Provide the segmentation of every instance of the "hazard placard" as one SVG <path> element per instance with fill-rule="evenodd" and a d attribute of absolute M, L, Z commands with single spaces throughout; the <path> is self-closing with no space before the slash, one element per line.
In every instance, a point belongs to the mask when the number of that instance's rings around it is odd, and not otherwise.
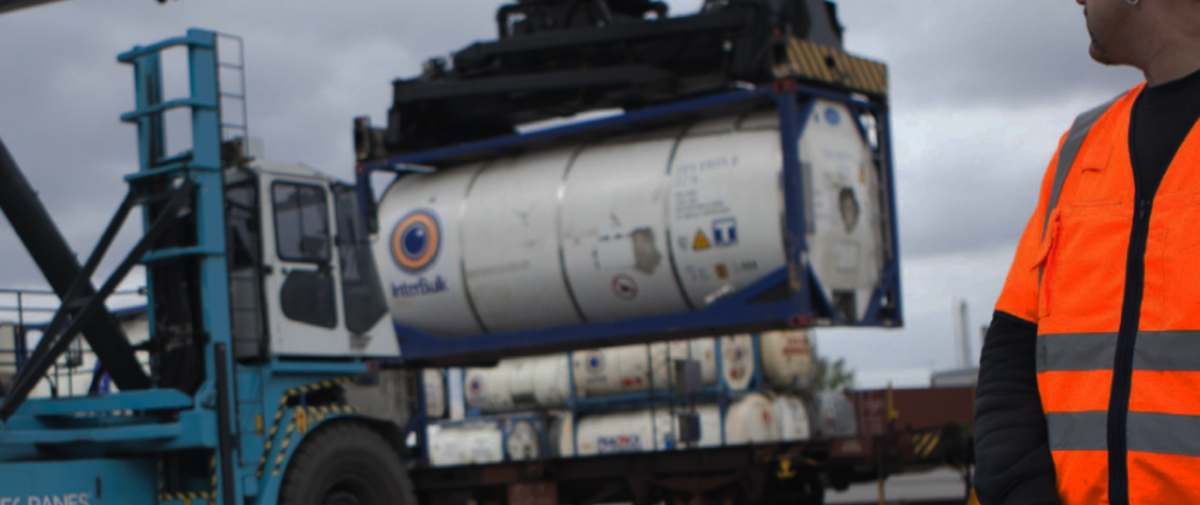
<path fill-rule="evenodd" d="M 702 230 L 697 232 L 695 238 L 693 242 L 692 249 L 697 251 L 710 249 L 712 247 L 710 242 Z"/>

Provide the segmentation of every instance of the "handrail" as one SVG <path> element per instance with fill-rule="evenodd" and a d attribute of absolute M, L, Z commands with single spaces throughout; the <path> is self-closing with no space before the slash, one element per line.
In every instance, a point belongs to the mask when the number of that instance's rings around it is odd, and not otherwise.
<path fill-rule="evenodd" d="M 10 321 L 0 317 L 0 327 L 13 327 L 12 340 L 0 340 L 0 380 L 22 370 L 31 353 L 26 340 L 45 330 L 51 316 L 61 304 L 54 291 L 43 289 L 0 288 L 0 316 L 12 315 Z M 96 372 L 97 355 L 84 340 L 74 344 L 78 347 L 69 351 L 71 357 L 65 360 L 58 360 L 43 377 L 33 397 L 68 398 L 86 396 L 89 392 L 89 386 Z M 113 293 L 125 299 L 137 298 L 126 303 L 112 304 L 115 300 L 110 299 L 108 310 L 121 320 L 126 320 L 144 313 L 146 289 L 140 287 L 133 289 L 124 289 Z M 137 354 L 136 362 L 148 371 L 149 357 L 144 351 Z M 12 300 L 11 304 L 3 301 L 7 299 Z M 101 393 L 107 393 L 107 387 Z"/>
<path fill-rule="evenodd" d="M 128 63 L 139 57 L 163 51 L 171 47 L 182 46 L 212 47 L 210 40 L 201 35 L 201 31 L 193 29 L 188 31 L 186 36 L 167 39 L 157 43 L 147 46 L 138 46 L 128 51 L 118 55 L 118 61 Z"/>

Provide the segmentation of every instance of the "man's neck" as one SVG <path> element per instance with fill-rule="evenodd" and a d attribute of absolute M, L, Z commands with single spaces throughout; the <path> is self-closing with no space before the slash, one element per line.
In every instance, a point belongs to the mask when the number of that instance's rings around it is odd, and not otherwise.
<path fill-rule="evenodd" d="M 1169 57 L 1165 57 L 1154 60 L 1142 70 L 1148 86 L 1156 86 L 1180 79 L 1200 70 L 1200 53 L 1190 54 L 1180 54 L 1176 53 Z"/>
<path fill-rule="evenodd" d="M 1179 79 L 1200 70 L 1200 33 L 1193 33 L 1183 34 L 1173 30 L 1163 30 L 1156 39 L 1148 41 L 1150 46 L 1144 65 L 1135 65 L 1143 71 L 1148 86 L 1155 86 Z"/>

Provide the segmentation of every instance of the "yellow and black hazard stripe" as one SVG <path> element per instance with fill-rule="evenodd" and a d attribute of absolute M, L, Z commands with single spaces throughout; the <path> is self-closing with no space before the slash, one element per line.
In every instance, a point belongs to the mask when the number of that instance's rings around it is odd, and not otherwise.
<path fill-rule="evenodd" d="M 350 383 L 353 380 L 349 377 L 341 377 L 343 378 L 332 379 L 318 382 L 294 388 L 288 391 L 284 396 L 295 396 L 301 394 L 314 392 L 332 388 Z"/>
<path fill-rule="evenodd" d="M 166 493 L 159 494 L 158 499 L 159 502 L 177 501 L 183 502 L 185 505 L 198 500 L 203 500 L 210 503 L 215 500 L 215 492 L 205 491 L 207 492 L 188 492 Z"/>
<path fill-rule="evenodd" d="M 290 390 L 280 397 L 275 415 L 270 428 L 265 438 L 263 453 L 259 460 L 256 472 L 256 477 L 261 477 L 273 445 L 274 439 L 278 431 L 281 420 L 286 410 L 286 405 L 291 395 Z"/>
<path fill-rule="evenodd" d="M 279 476 L 284 460 L 287 458 L 294 434 L 306 434 L 313 423 L 308 419 L 315 418 L 317 423 L 322 422 L 328 417 L 353 414 L 358 411 L 354 407 L 333 405 L 335 406 L 326 406 L 299 408 L 295 409 L 285 429 L 284 435 L 274 462 L 272 476 Z"/>
<path fill-rule="evenodd" d="M 157 466 L 158 470 L 158 491 L 157 498 L 159 502 L 175 501 L 179 501 L 187 505 L 196 500 L 203 500 L 210 503 L 215 499 L 218 482 L 217 461 L 217 456 L 215 450 L 210 458 L 209 464 L 210 478 L 210 490 L 206 491 L 174 492 L 164 492 L 163 464 L 162 457 L 158 458 Z"/>
<path fill-rule="evenodd" d="M 283 439 L 280 445 L 278 453 L 275 459 L 272 476 L 278 476 L 281 470 L 282 464 L 287 454 L 292 439 L 292 435 L 297 425 L 297 416 L 294 415 L 289 422 L 284 433 Z M 302 412 L 302 410 L 297 410 L 297 413 Z"/>
<path fill-rule="evenodd" d="M 316 418 L 318 423 L 324 421 L 326 417 L 332 417 L 342 415 L 354 414 L 358 412 L 358 408 L 351 406 L 332 405 L 326 406 L 308 407 L 306 410 L 306 418 Z M 302 433 L 306 432 L 306 430 L 300 432 Z"/>
<path fill-rule="evenodd" d="M 211 494 L 215 496 L 218 484 L 217 460 L 217 456 L 215 450 L 210 459 L 210 484 Z"/>
<path fill-rule="evenodd" d="M 925 459 L 929 457 L 937 447 L 941 436 L 940 432 L 932 431 L 913 435 L 912 443 L 913 453 L 917 459 Z"/>
<path fill-rule="evenodd" d="M 280 397 L 271 426 L 266 434 L 263 453 L 258 463 L 256 477 L 261 477 L 267 463 L 283 418 L 289 409 L 287 405 L 290 400 L 302 394 L 311 393 L 347 384 L 353 380 L 349 376 L 314 383 L 289 389 Z M 275 463 L 273 475 L 278 474 L 291 442 L 292 435 L 301 425 L 300 433 L 306 433 L 310 425 L 309 418 L 315 418 L 318 423 L 329 417 L 356 413 L 357 409 L 352 406 L 331 406 L 297 407 L 286 428 Z M 210 491 L 194 492 L 164 492 L 165 480 L 163 476 L 164 463 L 161 457 L 157 459 L 158 481 L 158 501 L 180 501 L 186 504 L 198 500 L 211 501 L 215 499 L 218 482 L 217 460 L 215 451 L 210 458 Z M 261 417 L 256 420 L 261 432 Z"/>
<path fill-rule="evenodd" d="M 306 394 L 344 385 L 353 381 L 349 376 L 317 382 L 312 384 L 301 386 L 287 390 L 280 398 L 271 426 L 266 435 L 263 452 L 258 463 L 255 475 L 260 478 L 265 470 L 277 434 L 284 415 L 288 409 L 287 404 L 293 398 L 302 394 Z M 285 455 L 291 431 L 281 444 L 280 454 Z M 294 430 L 295 417 L 288 425 Z"/>
<path fill-rule="evenodd" d="M 851 90 L 884 97 L 888 92 L 888 79 L 887 66 L 882 63 L 850 55 L 835 48 L 787 36 L 780 43 L 785 51 L 786 59 L 782 61 L 776 61 L 774 65 L 774 74 L 777 79 L 792 78 L 829 84 Z"/>

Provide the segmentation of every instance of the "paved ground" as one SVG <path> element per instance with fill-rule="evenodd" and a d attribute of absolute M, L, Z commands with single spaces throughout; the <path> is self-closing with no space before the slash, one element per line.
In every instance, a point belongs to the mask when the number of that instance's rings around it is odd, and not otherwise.
<path fill-rule="evenodd" d="M 890 477 L 886 482 L 885 497 L 888 502 L 907 502 L 921 500 L 963 499 L 965 503 L 963 482 L 958 472 L 950 469 L 940 469 L 924 473 L 916 473 Z M 826 495 L 826 503 L 839 504 L 877 503 L 877 485 L 873 483 L 855 485 L 843 492 L 829 491 Z"/>

